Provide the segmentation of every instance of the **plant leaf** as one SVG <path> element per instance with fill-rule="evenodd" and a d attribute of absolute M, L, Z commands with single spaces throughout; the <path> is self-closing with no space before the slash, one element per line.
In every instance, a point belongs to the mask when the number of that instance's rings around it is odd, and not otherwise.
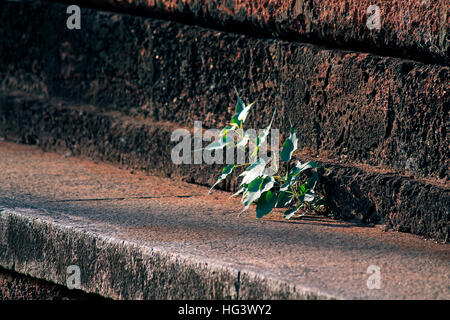
<path fill-rule="evenodd" d="M 263 217 L 263 216 L 268 214 L 271 212 L 277 201 L 277 197 L 275 192 L 269 191 L 265 191 L 267 192 L 262 193 L 261 197 L 258 200 L 256 210 L 256 215 L 258 219 Z"/>
<path fill-rule="evenodd" d="M 298 144 L 298 139 L 295 132 L 294 128 L 290 127 L 290 135 L 288 139 L 284 142 L 282 152 L 281 150 L 280 157 L 284 162 L 289 162 L 291 159 L 292 155 L 295 150 L 297 150 Z"/>
<path fill-rule="evenodd" d="M 237 98 L 238 98 L 235 110 L 235 113 L 232 118 L 231 123 L 236 124 L 240 127 L 240 124 L 243 122 L 239 120 L 239 116 L 244 109 L 245 108 L 245 104 L 241 99 L 237 93 L 237 91 L 236 90 Z"/>
<path fill-rule="evenodd" d="M 238 116 L 238 120 L 242 122 L 240 123 L 244 123 L 248 115 L 251 108 L 255 103 L 256 102 L 253 102 L 248 105 L 245 106 Z"/>
<path fill-rule="evenodd" d="M 209 194 L 211 194 L 212 190 L 217 184 L 223 180 L 230 174 L 231 174 L 235 166 L 236 165 L 231 164 L 229 165 L 228 165 L 222 169 L 222 173 L 221 175 L 211 188 L 209 191 Z"/>
<path fill-rule="evenodd" d="M 287 191 L 290 187 L 296 183 L 299 178 L 299 176 L 298 175 L 292 176 L 293 175 L 288 175 L 286 182 L 281 186 L 280 191 Z"/>
<path fill-rule="evenodd" d="M 321 167 L 320 166 L 317 162 L 313 161 L 309 161 L 305 163 L 302 164 L 300 161 L 297 161 L 296 165 L 293 167 L 290 173 L 293 176 L 295 176 L 304 171 L 308 169 Z"/>
<path fill-rule="evenodd" d="M 297 182 L 299 178 L 299 174 L 307 169 L 316 168 L 320 167 L 321 166 L 314 161 L 310 161 L 303 164 L 299 161 L 298 161 L 295 166 L 291 169 L 288 175 L 285 183 L 281 186 L 280 191 L 287 191 L 289 188 L 291 186 Z M 305 184 L 308 190 L 314 188 L 316 182 L 320 180 L 316 171 L 314 171 L 311 177 L 307 179 L 307 183 Z"/>
<path fill-rule="evenodd" d="M 312 175 L 308 178 L 305 184 L 305 186 L 308 190 L 312 190 L 316 187 L 315 186 L 319 180 L 319 176 L 317 172 L 318 171 L 313 171 Z"/>
<path fill-rule="evenodd" d="M 318 207 L 325 206 L 326 204 L 326 202 L 324 198 L 322 197 L 320 198 L 318 198 L 314 203 L 314 205 Z"/>
<path fill-rule="evenodd" d="M 303 200 L 306 202 L 310 202 L 314 201 L 314 199 L 316 195 L 314 191 L 315 190 L 311 190 L 307 192 L 304 196 Z"/>
<path fill-rule="evenodd" d="M 245 121 L 248 115 L 251 108 L 254 104 L 256 102 L 246 105 L 242 99 L 241 99 L 236 90 L 237 97 L 238 99 L 235 110 L 235 113 L 232 118 L 231 123 L 237 125 L 238 127 L 242 127 L 242 125 Z"/>
<path fill-rule="evenodd" d="M 302 204 L 299 205 L 293 208 L 286 211 L 285 210 L 284 217 L 284 218 L 288 220 L 294 216 L 297 211 L 304 205 Z"/>
<path fill-rule="evenodd" d="M 211 151 L 215 150 L 222 149 L 229 144 L 233 143 L 234 141 L 233 137 L 226 135 L 224 135 L 219 139 L 213 142 L 206 147 L 205 146 L 205 150 Z"/>
<path fill-rule="evenodd" d="M 276 115 L 276 109 L 273 114 L 272 118 L 269 124 L 266 128 L 261 130 L 255 140 L 255 149 L 253 153 L 253 157 L 254 155 L 255 157 L 258 152 L 261 145 L 262 144 L 266 141 L 267 137 L 270 132 L 271 127 L 274 119 L 275 113 Z"/>
<path fill-rule="evenodd" d="M 242 149 L 244 149 L 248 142 L 250 138 L 250 134 L 247 132 L 245 132 L 245 133 L 241 139 L 237 142 L 236 147 Z"/>
<path fill-rule="evenodd" d="M 264 178 L 262 177 L 258 177 L 256 178 L 248 184 L 248 193 L 244 201 L 245 208 L 242 211 L 242 212 L 246 210 L 247 210 L 251 203 L 257 200 L 258 200 L 261 195 L 261 186 L 264 180 Z"/>
<path fill-rule="evenodd" d="M 234 197 L 242 193 L 245 193 L 243 192 L 247 189 L 246 188 L 244 185 L 243 187 L 239 189 L 236 193 L 235 193 L 230 197 Z"/>
<path fill-rule="evenodd" d="M 293 198 L 292 194 L 288 192 L 283 191 L 279 193 L 277 203 L 276 205 L 278 209 L 284 207 L 290 203 L 293 199 Z"/>
<path fill-rule="evenodd" d="M 265 160 L 261 158 L 259 158 L 252 164 L 242 173 L 241 172 L 240 176 L 243 176 L 243 181 L 242 179 L 241 185 L 246 184 L 250 184 L 255 178 L 260 176 L 263 174 L 266 164 Z"/>
<path fill-rule="evenodd" d="M 263 193 L 272 189 L 275 183 L 275 179 L 274 178 L 270 176 L 266 176 L 263 181 L 262 185 L 261 186 L 261 192 Z"/>

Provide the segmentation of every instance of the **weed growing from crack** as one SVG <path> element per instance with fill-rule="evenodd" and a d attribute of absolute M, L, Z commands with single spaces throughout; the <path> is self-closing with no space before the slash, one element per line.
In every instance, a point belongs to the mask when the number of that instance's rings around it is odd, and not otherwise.
<path fill-rule="evenodd" d="M 232 196 L 241 195 L 241 202 L 245 205 L 240 214 L 248 209 L 252 204 L 256 204 L 256 217 L 260 218 L 272 212 L 273 208 L 287 208 L 283 215 L 286 220 L 296 216 L 303 216 L 306 211 L 299 212 L 302 207 L 316 209 L 324 207 L 326 203 L 324 198 L 317 196 L 315 189 L 319 180 L 318 169 L 322 168 L 316 161 L 304 162 L 296 161 L 291 157 L 298 147 L 298 139 L 291 122 L 288 138 L 283 142 L 281 154 L 275 153 L 269 161 L 259 158 L 246 164 L 230 164 L 224 167 L 217 181 L 211 188 L 210 192 L 219 183 L 224 180 L 238 167 L 247 166 L 246 170 L 238 176 L 242 178 L 239 191 Z M 210 151 L 222 149 L 231 144 L 236 148 L 244 148 L 246 153 L 255 158 L 259 148 L 266 142 L 276 111 L 268 126 L 255 136 L 244 133 L 244 123 L 254 102 L 246 105 L 237 93 L 237 103 L 235 112 L 228 126 L 221 130 L 219 139 L 208 145 L 205 149 Z M 265 168 L 272 161 L 278 162 L 277 156 L 285 165 L 285 173 L 277 176 L 278 168 Z M 237 141 L 233 138 L 238 136 Z"/>

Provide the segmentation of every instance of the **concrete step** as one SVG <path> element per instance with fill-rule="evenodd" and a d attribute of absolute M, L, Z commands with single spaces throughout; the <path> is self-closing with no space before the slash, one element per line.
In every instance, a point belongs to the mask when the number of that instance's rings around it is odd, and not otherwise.
<path fill-rule="evenodd" d="M 157 121 L 172 121 L 191 127 L 195 120 L 203 121 L 204 127 L 221 128 L 231 116 L 235 103 L 234 87 L 238 88 L 245 99 L 258 101 L 248 120 L 249 127 L 262 128 L 268 120 L 260 114 L 270 114 L 276 109 L 281 110 L 274 126 L 286 131 L 290 117 L 299 133 L 300 147 L 375 166 L 381 165 L 422 177 L 449 179 L 449 136 L 446 131 L 448 116 L 450 71 L 448 66 L 337 49 L 328 49 L 308 44 L 248 36 L 160 20 L 82 8 L 83 30 L 66 29 L 66 6 L 62 4 L 2 2 L 0 33 L 0 74 L 4 90 L 18 90 L 71 100 L 81 104 L 91 104 L 106 111 L 116 111 Z M 128 1 L 123 7 L 151 6 L 145 2 Z M 230 12 L 246 16 L 249 12 L 236 7 Z M 193 11 L 194 2 L 183 1 L 188 9 L 186 15 Z M 338 2 L 329 0 L 331 13 L 338 9 Z M 219 17 L 224 8 L 220 6 L 210 14 Z M 161 1 L 157 1 L 154 8 L 162 6 L 160 12 L 168 12 Z M 175 0 L 172 17 L 181 10 Z M 325 7 L 309 1 L 315 11 Z M 355 1 L 348 1 L 350 10 L 357 8 Z M 11 19 L 11 17 L 32 16 L 34 19 Z M 436 9 L 442 2 L 436 1 L 429 5 Z M 421 17 L 417 23 L 435 21 L 425 19 Z M 243 23 L 251 25 L 253 19 L 245 19 Z M 209 0 L 207 8 L 218 2 Z M 266 15 L 254 12 L 257 17 Z M 88 2 L 100 4 L 106 1 Z M 239 2 L 231 1 L 233 7 Z"/>
<path fill-rule="evenodd" d="M 178 128 L 176 124 L 156 122 L 123 115 L 117 112 L 104 112 L 93 106 L 77 105 L 64 100 L 53 99 L 20 93 L 2 92 L 0 96 L 0 136 L 7 140 L 30 144 L 36 144 L 45 150 L 57 151 L 61 154 L 82 155 L 98 160 L 111 162 L 122 167 L 146 171 L 152 174 L 210 186 L 216 181 L 222 166 L 216 165 L 175 165 L 171 158 L 171 151 L 177 142 L 170 142 L 171 133 Z M 393 171 L 388 168 L 364 165 L 356 162 L 342 161 L 315 156 L 310 153 L 303 153 L 299 156 L 302 161 L 314 159 L 320 162 L 330 169 L 326 176 L 322 176 L 323 188 L 331 214 L 342 219 L 357 219 L 367 224 L 382 223 L 395 230 L 408 232 L 445 242 L 449 241 L 449 223 L 450 193 L 448 185 L 437 180 L 418 178 Z M 237 173 L 219 188 L 236 192 L 238 185 Z"/>
<path fill-rule="evenodd" d="M 299 220 L 284 221 L 277 211 L 261 220 L 256 220 L 254 209 L 238 218 L 241 206 L 225 192 L 219 191 L 209 196 L 206 188 L 173 180 L 120 169 L 105 163 L 96 163 L 87 159 L 43 152 L 37 147 L 0 142 L 0 267 L 66 286 L 68 278 L 67 267 L 75 265 L 81 269 L 81 289 L 85 292 L 96 293 L 106 297 L 122 299 L 189 299 L 222 298 L 242 299 L 331 298 L 356 299 L 450 299 L 450 246 L 427 241 L 410 234 L 383 231 L 379 228 L 370 228 L 353 223 L 336 221 L 323 216 L 309 215 Z M 380 267 L 381 289 L 369 289 L 366 282 L 372 274 L 366 272 L 371 265 Z"/>

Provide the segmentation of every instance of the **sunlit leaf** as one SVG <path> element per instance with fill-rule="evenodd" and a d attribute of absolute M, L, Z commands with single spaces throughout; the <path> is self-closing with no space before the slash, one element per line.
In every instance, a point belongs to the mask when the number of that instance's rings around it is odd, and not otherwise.
<path fill-rule="evenodd" d="M 314 161 L 309 161 L 305 163 L 302 164 L 300 161 L 297 161 L 296 165 L 293 167 L 290 173 L 293 176 L 295 176 L 304 171 L 308 169 L 321 167 L 321 166 Z"/>
<path fill-rule="evenodd" d="M 243 179 L 240 185 L 246 184 L 250 184 L 255 178 L 260 176 L 263 174 L 266 164 L 265 160 L 261 158 L 259 158 L 252 164 L 242 173 L 239 175 L 243 177 Z"/>
<path fill-rule="evenodd" d="M 299 205 L 293 208 L 286 211 L 285 210 L 284 217 L 284 218 L 288 220 L 289 219 L 293 217 L 303 205 L 302 203 L 301 205 Z"/>
<path fill-rule="evenodd" d="M 212 151 L 222 149 L 228 145 L 232 143 L 234 143 L 234 141 L 233 137 L 226 135 L 224 136 L 223 136 L 219 139 L 213 142 L 206 147 L 205 146 L 205 150 Z"/>
<path fill-rule="evenodd" d="M 240 123 L 244 123 L 248 115 L 251 108 L 254 104 L 256 102 L 254 102 L 250 104 L 245 106 L 243 110 L 242 110 L 238 116 L 238 120 L 242 122 Z"/>
<path fill-rule="evenodd" d="M 262 185 L 261 186 L 261 191 L 262 193 L 268 191 L 273 188 L 275 183 L 275 179 L 274 178 L 270 176 L 266 176 L 263 181 Z"/>
<path fill-rule="evenodd" d="M 239 141 L 237 142 L 236 147 L 241 149 L 245 149 L 245 147 L 249 141 L 251 134 L 249 132 L 245 132 L 245 133 Z"/>
<path fill-rule="evenodd" d="M 267 139 L 268 134 L 269 136 L 270 131 L 274 118 L 276 111 L 274 111 L 272 118 L 268 126 L 264 129 L 260 130 L 259 134 L 258 135 L 255 139 L 255 149 L 253 153 L 253 157 L 254 155 L 255 157 L 258 152 L 261 145 L 264 144 Z"/>
<path fill-rule="evenodd" d="M 248 115 L 251 108 L 254 104 L 256 102 L 246 105 L 242 99 L 241 99 L 236 90 L 237 97 L 238 99 L 235 110 L 235 113 L 232 118 L 231 123 L 237 125 L 238 127 L 242 127 L 242 125 L 245 121 Z"/>
<path fill-rule="evenodd" d="M 235 193 L 230 197 L 234 197 L 244 193 L 247 188 L 248 187 L 244 186 L 243 187 L 239 189 L 236 193 Z"/>
<path fill-rule="evenodd" d="M 314 199 L 316 195 L 314 191 L 312 190 L 308 191 L 304 196 L 304 201 L 306 202 L 310 202 L 314 201 Z"/>
<path fill-rule="evenodd" d="M 227 166 L 223 168 L 221 176 L 218 179 L 214 184 L 209 191 L 209 193 L 211 193 L 213 188 L 219 183 L 223 180 L 230 174 L 231 174 L 235 166 L 236 165 L 230 164 L 232 165 L 227 165 Z"/>
<path fill-rule="evenodd" d="M 245 108 L 245 104 L 238 95 L 237 105 L 236 103 L 235 113 L 232 118 L 231 123 L 237 124 L 239 127 L 242 122 L 243 121 L 239 120 L 239 116 L 244 109 Z"/>
<path fill-rule="evenodd" d="M 258 200 L 261 195 L 261 186 L 264 180 L 264 178 L 262 177 L 258 177 L 249 183 L 247 191 L 248 193 L 244 201 L 245 209 L 244 207 L 243 211 L 247 210 L 251 203 L 252 203 L 257 200 Z"/>

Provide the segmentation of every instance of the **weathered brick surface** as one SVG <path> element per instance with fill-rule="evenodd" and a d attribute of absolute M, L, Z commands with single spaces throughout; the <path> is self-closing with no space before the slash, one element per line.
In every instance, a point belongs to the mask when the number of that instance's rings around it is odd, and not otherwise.
<path fill-rule="evenodd" d="M 427 182 L 387 172 L 379 172 L 356 167 L 331 164 L 324 164 L 331 169 L 330 173 L 322 178 L 322 183 L 331 211 L 336 212 L 338 217 L 346 219 L 356 218 L 366 223 L 378 222 L 382 218 L 386 224 L 398 231 L 423 235 L 448 242 L 450 231 L 449 219 L 450 215 L 450 191 L 448 187 Z"/>
<path fill-rule="evenodd" d="M 250 1 L 234 0 L 129 0 L 125 1 L 109 0 L 61 0 L 65 2 L 116 10 L 122 12 L 130 12 L 153 17 L 174 20 L 243 33 L 256 34 L 318 44 L 323 44 L 356 50 L 373 51 L 386 55 L 396 55 L 421 60 L 449 63 L 448 38 L 448 30 L 450 18 L 448 1 L 444 0 L 286 0 L 254 0 Z M 381 30 L 370 30 L 366 25 L 369 15 L 366 10 L 372 5 L 378 5 L 380 9 Z"/>
<path fill-rule="evenodd" d="M 242 36 L 169 22 L 82 9 L 83 25 L 81 31 L 65 29 L 66 6 L 43 4 L 33 8 L 15 3 L 6 4 L 2 2 L 0 34 L 0 71 L 3 87 L 70 99 L 76 102 L 93 104 L 106 110 L 118 110 L 130 115 L 141 116 L 158 121 L 169 121 L 191 126 L 194 120 L 204 120 L 204 127 L 222 127 L 231 116 L 235 101 L 233 86 L 239 88 L 245 98 L 259 100 L 249 119 L 249 127 L 261 128 L 266 125 L 275 107 L 282 112 L 275 122 L 275 127 L 286 129 L 289 117 L 293 120 L 300 138 L 300 147 L 327 153 L 332 158 L 386 166 L 404 172 L 436 178 L 448 178 L 449 136 L 447 132 L 450 76 L 448 67 L 368 54 L 337 50 L 327 50 L 311 45 Z M 26 17 L 33 15 L 33 19 L 10 19 L 9 17 Z"/>

